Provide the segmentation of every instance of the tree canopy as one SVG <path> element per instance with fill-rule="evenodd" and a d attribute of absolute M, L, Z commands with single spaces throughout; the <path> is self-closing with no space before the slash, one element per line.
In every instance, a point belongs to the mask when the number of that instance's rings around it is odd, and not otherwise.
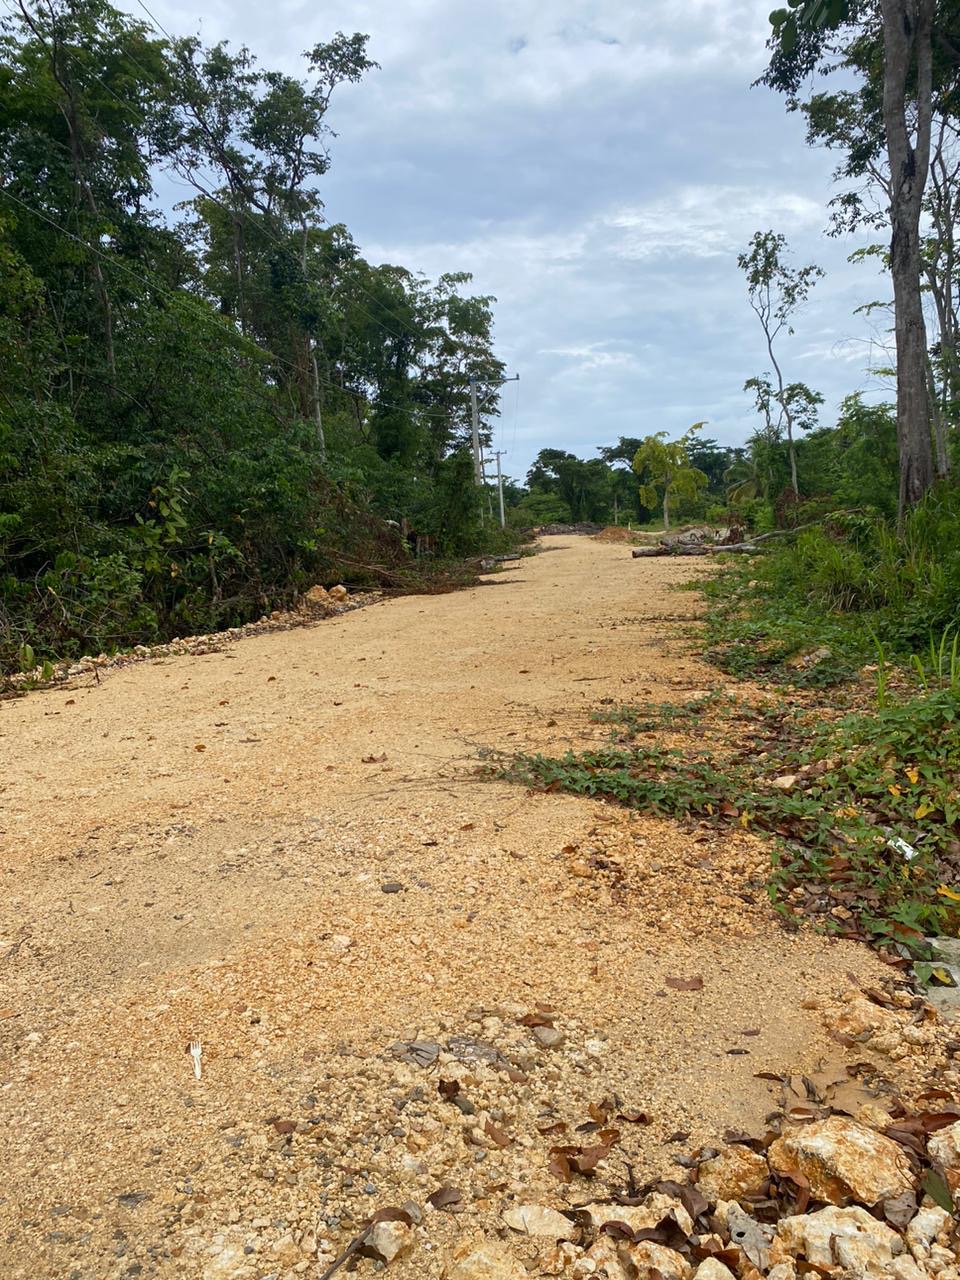
<path fill-rule="evenodd" d="M 61 655 L 227 625 L 273 608 L 316 579 L 376 580 L 370 566 L 404 559 L 403 530 L 415 528 L 447 556 L 480 547 L 493 535 L 471 474 L 469 377 L 495 383 L 504 372 L 493 346 L 493 298 L 472 292 L 470 275 L 454 269 L 433 282 L 398 265 L 367 262 L 346 227 L 327 222 L 321 192 L 334 144 L 326 113 L 338 87 L 376 72 L 364 35 L 338 33 L 304 52 L 300 76 L 262 67 L 251 50 L 163 36 L 102 0 L 24 2 L 3 22 L 0 133 L 0 661 L 12 662 L 21 645 Z M 156 199 L 161 174 L 187 186 L 187 199 L 171 211 Z M 496 397 L 484 401 L 480 436 L 488 444 Z"/>

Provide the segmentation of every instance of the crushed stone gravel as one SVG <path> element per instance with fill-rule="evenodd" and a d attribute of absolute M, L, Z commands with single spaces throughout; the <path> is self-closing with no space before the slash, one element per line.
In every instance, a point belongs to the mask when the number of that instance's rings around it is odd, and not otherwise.
<path fill-rule="evenodd" d="M 390 1276 L 432 1280 L 465 1234 L 504 1236 L 503 1210 L 531 1200 L 560 1209 L 590 1196 L 548 1172 L 550 1148 L 585 1124 L 605 1097 L 650 1122 L 621 1121 L 616 1176 L 654 1177 L 674 1156 L 726 1129 L 762 1129 L 773 1087 L 757 1071 L 808 1070 L 836 1048 L 819 1010 L 853 984 L 879 984 L 884 968 L 864 947 L 779 928 L 762 888 L 766 851 L 752 835 L 706 832 L 569 796 L 536 794 L 478 777 L 477 766 L 490 751 L 561 751 L 589 741 L 597 699 L 666 701 L 718 686 L 717 675 L 690 648 L 697 597 L 673 590 L 703 570 L 687 561 L 630 561 L 629 547 L 565 536 L 542 539 L 542 552 L 458 594 L 388 600 L 305 629 L 277 629 L 227 640 L 206 654 L 154 656 L 0 704 L 0 1044 L 4 1082 L 0 1097 L 0 1275 L 9 1278 L 318 1276 L 376 1209 L 411 1201 L 421 1215 L 416 1253 L 389 1262 Z M 427 1198 L 445 1185 L 461 1194 L 438 1209 Z M 202 1078 L 195 1078 L 188 1044 L 202 1042 Z M 357 1274 L 373 1274 L 384 1262 L 361 1258 Z M 700 976 L 698 990 L 666 983 Z"/>

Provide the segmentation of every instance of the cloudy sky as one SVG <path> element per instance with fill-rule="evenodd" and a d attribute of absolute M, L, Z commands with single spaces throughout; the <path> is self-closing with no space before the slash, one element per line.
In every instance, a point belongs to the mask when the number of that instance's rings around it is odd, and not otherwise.
<path fill-rule="evenodd" d="M 206 40 L 249 44 L 265 65 L 296 71 L 301 51 L 339 29 L 370 33 L 370 54 L 382 65 L 360 85 L 339 89 L 329 119 L 338 133 L 324 193 L 329 219 L 346 222 L 366 257 L 427 272 L 471 270 L 478 292 L 495 294 L 497 351 L 522 382 L 505 390 L 500 440 L 509 473 L 521 477 L 539 448 L 562 447 L 586 457 L 619 436 L 681 431 L 701 418 L 722 443 L 742 443 L 752 428 L 753 412 L 742 383 L 768 367 L 758 324 L 750 309 L 735 258 L 755 230 L 772 228 L 787 235 L 797 261 L 818 261 L 828 272 L 783 350 L 786 375 L 821 390 L 831 416 L 843 395 L 862 387 L 874 398 L 887 394 L 868 368 L 881 360 L 882 327 L 852 313 L 857 306 L 888 292 L 873 267 L 846 263 L 855 243 L 824 236 L 832 159 L 805 147 L 801 120 L 787 114 L 779 97 L 749 86 L 764 67 L 769 0 L 643 0 L 328 0 L 326 4 L 244 0 L 146 0 L 161 23 L 177 35 L 199 30 Z"/>

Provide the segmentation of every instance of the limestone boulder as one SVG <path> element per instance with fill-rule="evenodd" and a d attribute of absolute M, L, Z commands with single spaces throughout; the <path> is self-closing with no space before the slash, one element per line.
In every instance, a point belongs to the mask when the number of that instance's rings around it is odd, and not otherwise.
<path fill-rule="evenodd" d="M 900 1235 L 859 1206 L 839 1207 L 830 1206 L 811 1214 L 801 1214 L 782 1219 L 776 1226 L 777 1240 L 790 1255 L 803 1257 L 815 1266 L 840 1267 L 856 1277 L 877 1275 L 889 1268 L 894 1258 L 903 1252 L 904 1244 Z"/>
<path fill-rule="evenodd" d="M 717 1156 L 700 1164 L 697 1185 L 698 1189 L 711 1201 L 737 1201 L 743 1197 L 758 1194 L 769 1177 L 769 1167 L 764 1156 L 741 1144 L 731 1144 L 720 1151 Z"/>
<path fill-rule="evenodd" d="M 636 1280 L 675 1280 L 690 1280 L 692 1273 L 692 1266 L 681 1254 L 665 1246 L 648 1241 L 643 1241 L 636 1244 L 621 1242 L 618 1246 L 618 1254 L 621 1260 L 629 1262 L 624 1268 L 626 1273 Z"/>
<path fill-rule="evenodd" d="M 524 1204 L 511 1207 L 502 1214 L 503 1220 L 512 1230 L 531 1236 L 542 1237 L 559 1241 L 573 1239 L 577 1233 L 576 1228 L 572 1222 L 560 1212 L 550 1207 L 537 1204 Z"/>
<path fill-rule="evenodd" d="M 708 1257 L 699 1264 L 694 1275 L 694 1280 L 734 1280 L 733 1274 L 729 1268 L 716 1258 Z"/>
<path fill-rule="evenodd" d="M 629 1206 L 607 1203 L 592 1203 L 581 1207 L 592 1227 L 599 1228 L 610 1222 L 624 1222 L 633 1232 L 656 1227 L 672 1213 L 681 1230 L 689 1234 L 693 1229 L 693 1221 L 681 1202 L 661 1193 L 653 1192 L 644 1198 L 641 1204 Z"/>
<path fill-rule="evenodd" d="M 443 1273 L 444 1280 L 529 1280 L 528 1272 L 503 1244 L 491 1240 L 476 1242 L 464 1242 L 454 1252 Z"/>
<path fill-rule="evenodd" d="M 593 1280 L 692 1280 L 693 1268 L 683 1256 L 670 1248 L 647 1241 L 634 1244 L 624 1240 L 616 1240 L 602 1233 L 573 1267 L 573 1276 L 589 1276 Z M 707 1276 L 704 1280 L 728 1280 L 726 1276 Z"/>
<path fill-rule="evenodd" d="M 829 1021 L 834 1031 L 861 1041 L 866 1041 L 879 1032 L 889 1030 L 897 1027 L 897 1016 L 893 1011 L 879 1006 L 858 993 L 852 995 Z"/>
<path fill-rule="evenodd" d="M 609 1235 L 601 1235 L 572 1267 L 572 1275 L 578 1280 L 582 1277 L 591 1280 L 627 1280 L 627 1272 L 619 1254 L 616 1242 Z"/>
<path fill-rule="evenodd" d="M 939 1206 L 922 1207 L 906 1227 L 906 1241 L 911 1253 L 917 1261 L 924 1261 L 933 1246 L 946 1240 L 952 1223 L 951 1215 Z"/>
<path fill-rule="evenodd" d="M 931 1158 L 941 1171 L 953 1196 L 955 1203 L 960 1207 L 960 1120 L 958 1122 L 931 1135 L 927 1143 L 927 1149 Z"/>
<path fill-rule="evenodd" d="M 769 1167 L 778 1174 L 799 1174 L 809 1182 L 812 1198 L 834 1205 L 845 1205 L 851 1201 L 870 1206 L 914 1190 L 914 1179 L 909 1160 L 901 1147 L 890 1139 L 866 1126 L 841 1116 L 832 1116 L 827 1119 L 790 1130 L 772 1144 L 768 1152 Z"/>
<path fill-rule="evenodd" d="M 888 1269 L 888 1273 L 892 1280 L 928 1280 L 927 1273 L 910 1254 L 905 1253 L 894 1258 Z"/>
<path fill-rule="evenodd" d="M 408 1255 L 413 1250 L 416 1240 L 415 1234 L 411 1226 L 401 1221 L 382 1221 L 375 1224 L 369 1232 L 366 1241 L 366 1246 L 375 1253 L 382 1262 L 389 1264 L 399 1257 Z"/>

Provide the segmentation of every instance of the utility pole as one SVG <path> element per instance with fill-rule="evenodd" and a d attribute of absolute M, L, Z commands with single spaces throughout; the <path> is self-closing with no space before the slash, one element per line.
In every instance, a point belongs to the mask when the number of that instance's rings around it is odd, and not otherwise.
<path fill-rule="evenodd" d="M 482 487 L 485 483 L 479 432 L 479 408 L 477 379 L 471 374 L 469 379 L 471 403 L 472 444 L 474 459 L 475 482 Z M 501 386 L 508 382 L 521 380 L 518 374 L 510 378 L 502 378 L 486 384 L 485 390 Z"/>
<path fill-rule="evenodd" d="M 503 480 L 500 460 L 502 456 L 506 456 L 506 451 L 497 450 L 495 454 L 497 469 L 497 480 L 499 503 L 499 516 L 501 528 L 505 528 L 505 518 L 503 488 Z"/>
<path fill-rule="evenodd" d="M 477 390 L 477 385 L 475 377 L 471 375 L 469 379 L 470 386 L 472 431 L 472 442 L 474 461 L 475 484 L 479 485 L 483 483 L 479 433 L 479 416 Z"/>

